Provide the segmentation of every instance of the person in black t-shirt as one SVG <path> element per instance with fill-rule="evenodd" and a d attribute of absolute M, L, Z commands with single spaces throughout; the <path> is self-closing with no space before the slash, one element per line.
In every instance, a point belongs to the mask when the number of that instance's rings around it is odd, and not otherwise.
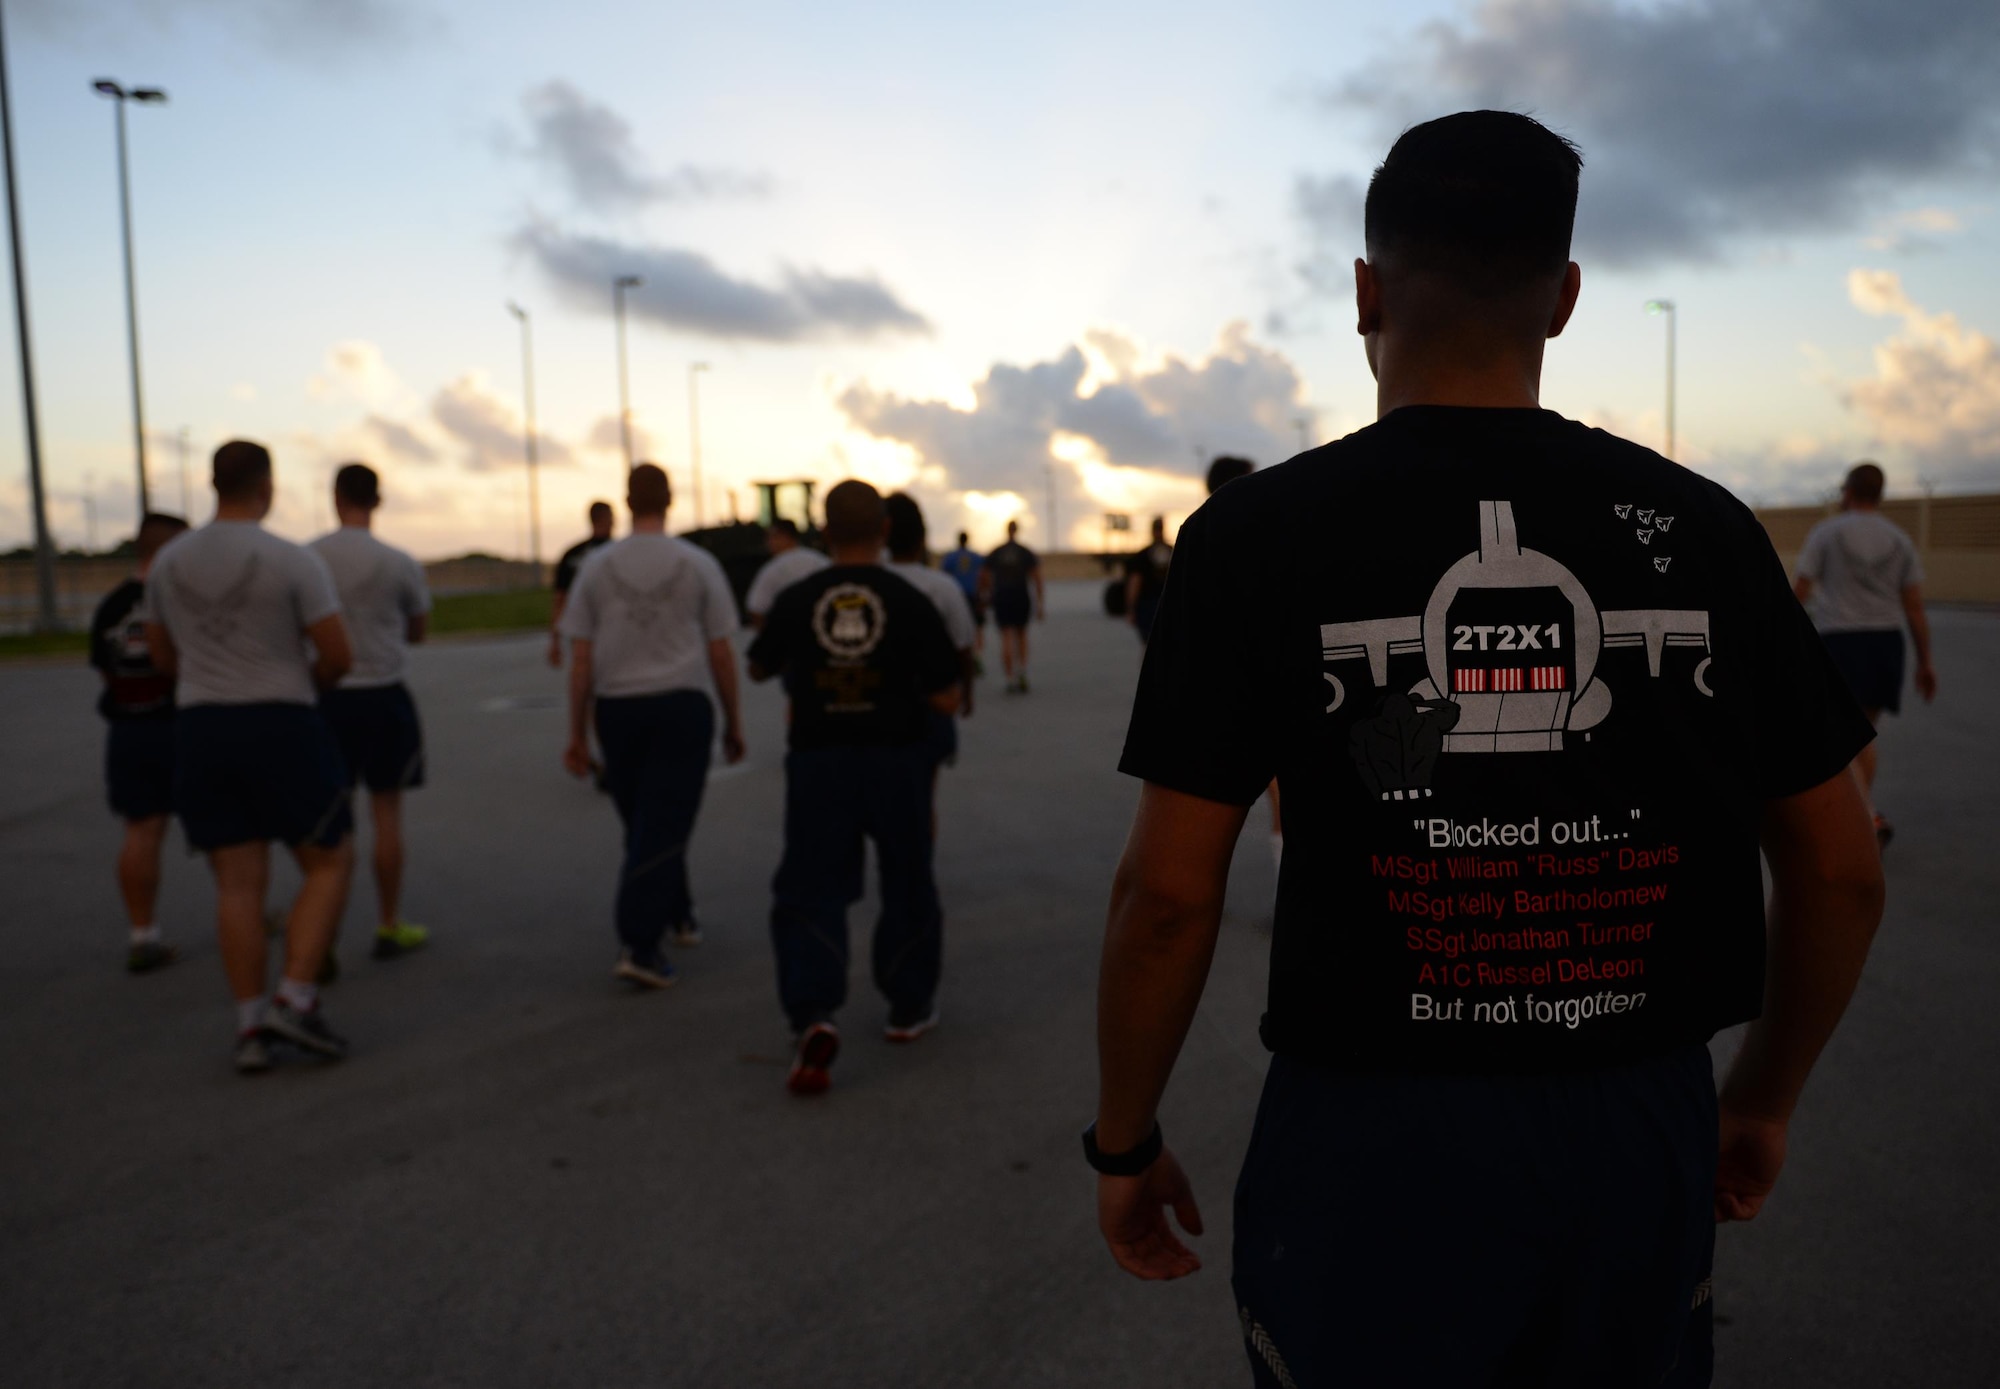
<path fill-rule="evenodd" d="M 595 551 L 612 541 L 615 516 L 611 504 L 600 500 L 591 503 L 588 510 L 590 536 L 562 552 L 551 580 L 552 603 L 547 660 L 550 667 L 559 668 L 563 665 L 564 644 L 560 634 L 561 621 L 570 591 L 585 560 Z"/>
<path fill-rule="evenodd" d="M 1165 589 L 1174 548 L 1165 539 L 1165 518 L 1156 516 L 1152 522 L 1150 543 L 1146 548 L 1128 556 L 1126 564 L 1127 573 L 1126 614 L 1143 644 L 1148 641 L 1161 597 Z"/>
<path fill-rule="evenodd" d="M 937 1025 L 936 992 L 941 968 L 942 912 L 932 870 L 932 755 L 927 739 L 931 712 L 948 713 L 958 708 L 961 660 L 931 599 L 878 562 L 889 532 L 884 500 L 872 486 L 850 479 L 827 493 L 825 533 L 833 564 L 787 586 L 775 602 L 747 656 L 753 681 L 781 675 L 791 708 L 783 856 L 773 884 L 772 928 L 782 1006 L 799 1041 L 787 1085 L 797 1095 L 824 1092 L 840 1042 L 833 1016 L 847 994 L 847 907 L 861 896 L 865 837 L 876 842 L 882 906 L 871 949 L 875 984 L 889 1001 L 888 1041 L 912 1042 Z"/>
<path fill-rule="evenodd" d="M 1276 774 L 1283 786 L 1288 847 L 1279 878 L 1263 1039 L 1274 1055 L 1236 1198 L 1233 1288 L 1258 1385 L 1707 1384 L 1712 1356 L 1709 1270 L 1716 1221 L 1754 1217 L 1779 1174 L 1790 1113 L 1859 976 L 1881 907 L 1882 881 L 1869 818 L 1847 763 L 1872 734 L 1797 604 L 1755 516 L 1721 488 L 1647 450 L 1537 408 L 1543 344 L 1567 323 L 1580 283 L 1567 254 L 1581 162 L 1573 147 L 1524 115 L 1474 111 L 1413 127 L 1374 174 L 1366 204 L 1367 258 L 1356 265 L 1359 324 L 1378 383 L 1377 424 L 1221 489 L 1185 524 L 1140 681 L 1121 767 L 1146 783 L 1112 898 L 1100 990 L 1098 1115 L 1084 1146 L 1099 1175 L 1099 1226 L 1117 1262 L 1142 1278 L 1176 1278 L 1200 1266 L 1164 1216 L 1201 1233 L 1190 1183 L 1161 1141 L 1156 1109 L 1198 1001 L 1217 933 L 1231 853 L 1249 806 Z M 1718 1101 L 1705 1044 L 1719 1028 L 1754 1019 Z M 1768 978 L 1759 842 L 1772 872 Z"/>
<path fill-rule="evenodd" d="M 985 558 L 978 580 L 982 597 L 990 603 L 1001 639 L 1002 663 L 1009 693 L 1028 693 L 1028 647 L 1027 630 L 1030 617 L 1045 621 L 1045 593 L 1039 558 L 1036 553 L 1018 541 L 1018 521 L 1007 522 L 1007 541 Z"/>
<path fill-rule="evenodd" d="M 126 823 L 116 873 L 131 925 L 126 967 L 133 973 L 146 973 L 175 961 L 178 952 L 163 940 L 156 916 L 162 846 L 174 806 L 174 680 L 155 666 L 146 637 L 145 581 L 158 550 L 188 527 L 183 518 L 151 512 L 142 519 L 136 540 L 137 572 L 101 600 L 90 626 L 90 660 L 104 680 L 97 708 L 108 723 L 105 768 L 110 806 Z"/>

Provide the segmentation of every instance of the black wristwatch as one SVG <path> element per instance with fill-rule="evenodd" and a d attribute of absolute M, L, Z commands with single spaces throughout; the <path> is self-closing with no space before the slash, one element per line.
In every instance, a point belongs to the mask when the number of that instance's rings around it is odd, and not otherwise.
<path fill-rule="evenodd" d="M 1099 1174 L 1123 1177 L 1137 1176 L 1146 1171 L 1158 1158 L 1163 1150 L 1163 1134 L 1157 1120 L 1150 1135 L 1136 1147 L 1124 1153 L 1105 1153 L 1098 1146 L 1094 1121 L 1081 1135 L 1086 1160 Z"/>

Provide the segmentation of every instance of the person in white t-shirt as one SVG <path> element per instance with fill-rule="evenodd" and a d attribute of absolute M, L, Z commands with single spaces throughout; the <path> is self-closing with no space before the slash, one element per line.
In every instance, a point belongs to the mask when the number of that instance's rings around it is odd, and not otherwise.
<path fill-rule="evenodd" d="M 753 578 L 745 598 L 745 608 L 752 628 L 760 628 L 777 596 L 793 583 L 830 563 L 825 553 L 803 545 L 797 524 L 787 518 L 777 518 L 766 531 L 765 541 L 770 557 Z"/>
<path fill-rule="evenodd" d="M 957 717 L 973 714 L 978 634 L 970 604 L 957 580 L 929 563 L 926 522 L 918 502 L 900 491 L 884 498 L 888 519 L 887 545 L 890 561 L 887 567 L 922 592 L 939 612 L 951 643 L 961 657 L 960 705 L 956 716 L 933 709 L 927 711 L 930 727 L 926 743 L 932 761 L 933 785 L 939 768 L 955 763 L 958 746 Z M 937 818 L 933 807 L 933 838 Z"/>
<path fill-rule="evenodd" d="M 1911 537 L 1878 511 L 1886 482 L 1881 467 L 1866 461 L 1852 468 L 1843 482 L 1841 513 L 1816 525 L 1807 537 L 1796 565 L 1795 592 L 1807 609 L 1829 653 L 1871 723 L 1878 724 L 1884 711 L 1898 712 L 1904 676 L 1904 627 L 1907 622 L 1916 657 L 1914 688 L 1928 704 L 1937 692 L 1929 629 L 1922 598 L 1923 568 Z M 1894 828 L 1871 804 L 1880 743 L 1870 741 L 1855 758 L 1854 769 L 1870 802 L 1879 844 L 1887 846 Z"/>
<path fill-rule="evenodd" d="M 169 543 L 156 558 L 147 584 L 151 610 L 146 634 L 155 667 L 176 679 L 175 804 L 190 846 L 207 854 L 216 880 L 219 947 L 237 1007 L 236 1066 L 244 1074 L 270 1068 L 269 1042 L 280 1039 L 334 1060 L 344 1055 L 348 1044 L 327 1025 L 317 1005 L 319 976 L 345 906 L 352 863 L 350 801 L 338 747 L 315 706 L 317 693 L 337 684 L 354 662 L 333 579 L 318 556 L 261 528 L 275 495 L 270 454 L 255 442 L 231 441 L 216 451 L 212 468 L 217 505 L 214 521 Z M 290 846 L 304 878 L 287 920 L 284 972 L 274 999 L 267 999 L 265 901 L 272 839 Z"/>
<path fill-rule="evenodd" d="M 373 867 L 380 909 L 372 952 L 375 959 L 392 959 L 422 947 L 428 940 L 428 929 L 404 920 L 400 913 L 404 860 L 402 792 L 423 785 L 425 768 L 421 726 L 416 706 L 405 684 L 409 646 L 425 639 L 431 601 L 423 569 L 411 555 L 378 539 L 370 528 L 381 499 L 378 474 L 361 462 L 341 466 L 334 479 L 334 505 L 341 527 L 311 543 L 332 574 L 354 647 L 354 666 L 336 688 L 322 692 L 319 709 L 340 746 L 350 786 L 366 786 L 374 835 Z"/>
<path fill-rule="evenodd" d="M 664 988 L 677 976 L 659 948 L 669 929 L 679 947 L 700 944 L 686 868 L 687 847 L 702 798 L 714 736 L 716 703 L 722 707 L 724 757 L 733 764 L 745 755 L 732 636 L 739 625 L 733 596 L 721 565 L 707 551 L 664 532 L 671 493 L 665 472 L 649 462 L 633 467 L 627 488 L 633 531 L 587 559 L 570 593 L 561 624 L 572 650 L 566 768 L 580 778 L 591 771 L 586 729 L 594 698 L 596 731 L 604 756 L 604 781 L 625 826 L 624 858 L 614 916 L 622 950 L 614 975 L 641 987 Z"/>

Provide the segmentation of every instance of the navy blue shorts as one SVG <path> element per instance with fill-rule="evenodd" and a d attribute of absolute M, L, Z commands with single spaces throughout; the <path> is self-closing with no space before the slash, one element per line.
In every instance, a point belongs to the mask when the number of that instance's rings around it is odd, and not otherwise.
<path fill-rule="evenodd" d="M 1578 1389 L 1648 1385 L 1705 1386 L 1712 1366 L 1709 1287 L 1714 1238 L 1712 1195 L 1717 1152 L 1716 1100 L 1708 1051 L 1691 1045 L 1645 1063 L 1588 1072 L 1529 1076 L 1361 1076 L 1322 1071 L 1281 1055 L 1272 1062 L 1237 1191 L 1233 1286 L 1258 1386 L 1394 1385 L 1417 1389 L 1515 1385 Z"/>
<path fill-rule="evenodd" d="M 352 828 L 349 795 L 339 750 L 316 708 L 288 702 L 238 705 L 198 705 L 181 709 L 176 716 L 175 804 L 191 846 L 204 851 L 245 843 L 277 840 L 293 846 L 335 847 Z"/>
<path fill-rule="evenodd" d="M 1001 628 L 1023 628 L 1027 626 L 1032 614 L 1032 601 L 1027 588 L 1005 588 L 994 590 L 992 597 L 992 603 L 995 625 Z"/>
<path fill-rule="evenodd" d="M 923 742 L 926 757 L 934 767 L 954 764 L 958 748 L 957 722 L 955 716 L 931 709 L 926 711 L 926 732 Z"/>
<path fill-rule="evenodd" d="M 371 792 L 401 791 L 424 784 L 424 752 L 417 708 L 405 686 L 399 683 L 388 686 L 331 690 L 322 694 L 319 709 L 334 737 L 346 768 L 346 784 L 364 786 Z"/>
<path fill-rule="evenodd" d="M 1899 711 L 1904 675 L 1905 649 L 1901 628 L 1892 630 L 1840 631 L 1823 633 L 1822 638 L 1828 652 L 1857 702 L 1866 710 Z"/>
<path fill-rule="evenodd" d="M 142 820 L 172 813 L 174 808 L 175 744 L 175 719 L 170 716 L 110 720 L 106 746 L 106 781 L 111 809 L 126 820 Z"/>

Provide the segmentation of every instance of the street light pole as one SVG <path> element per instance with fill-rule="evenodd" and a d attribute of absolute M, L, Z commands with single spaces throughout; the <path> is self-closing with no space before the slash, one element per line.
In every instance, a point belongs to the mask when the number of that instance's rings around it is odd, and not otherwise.
<path fill-rule="evenodd" d="M 1673 300 L 1655 299 L 1647 302 L 1645 308 L 1649 314 L 1664 315 L 1666 322 L 1665 429 L 1665 443 L 1664 456 L 1670 459 L 1675 457 L 1676 434 L 1675 414 L 1676 408 L 1676 304 Z"/>
<path fill-rule="evenodd" d="M 48 529 L 41 462 L 38 417 L 34 382 L 11 121 L 11 113 L 3 33 L 0 29 L 0 149 L 4 149 L 4 162 L 10 251 L 23 404 L 23 417 L 29 474 L 37 585 L 36 630 L 47 632 L 59 629 L 53 548 Z"/>
<path fill-rule="evenodd" d="M 698 395 L 698 375 L 711 369 L 708 362 L 693 362 L 688 369 L 688 381 L 690 424 L 690 484 L 693 497 L 693 516 L 695 529 L 703 528 L 703 512 L 701 466 L 701 440 Z"/>
<path fill-rule="evenodd" d="M 542 556 L 540 548 L 537 432 L 536 428 L 531 317 L 527 311 L 510 300 L 507 307 L 520 323 L 522 334 L 525 418 L 525 454 L 528 478 L 529 523 L 531 559 L 540 583 Z"/>
<path fill-rule="evenodd" d="M 136 305 L 136 293 L 131 218 L 125 105 L 129 102 L 165 103 L 166 92 L 155 88 L 127 89 L 111 79 L 99 79 L 92 84 L 95 91 L 114 100 L 127 317 L 129 358 L 138 489 L 138 511 L 142 518 L 150 509 Z"/>
<path fill-rule="evenodd" d="M 621 438 L 627 471 L 635 464 L 635 458 L 631 434 L 624 298 L 627 289 L 639 287 L 643 282 L 640 276 L 623 275 L 615 278 L 613 284 L 619 380 L 620 413 L 619 417 Z"/>

